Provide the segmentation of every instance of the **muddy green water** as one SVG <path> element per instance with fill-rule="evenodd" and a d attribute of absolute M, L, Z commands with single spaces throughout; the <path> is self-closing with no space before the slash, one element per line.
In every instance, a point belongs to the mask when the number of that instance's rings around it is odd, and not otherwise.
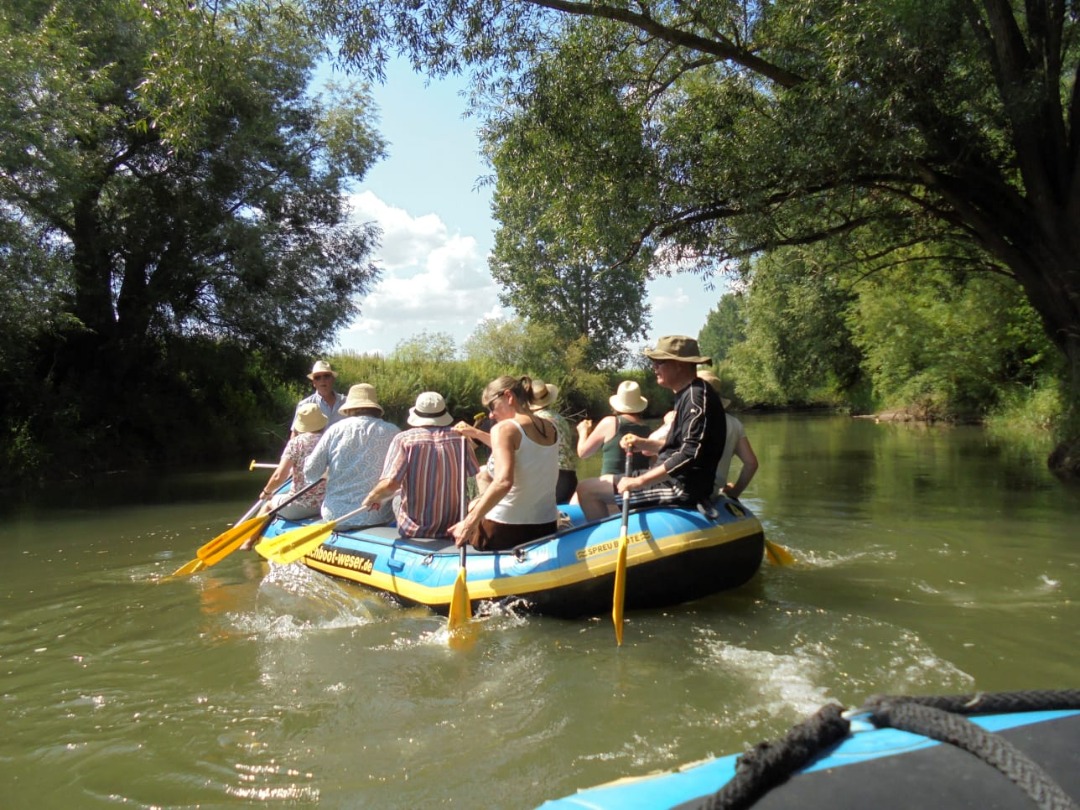
<path fill-rule="evenodd" d="M 394 607 L 369 591 L 291 567 L 271 573 L 252 554 L 238 553 L 206 572 L 180 581 L 166 576 L 245 510 L 265 479 L 261 472 L 118 481 L 108 486 L 52 493 L 33 504 L 7 504 L 0 530 L 0 782 L 9 808 L 462 807 L 529 808 L 582 787 L 741 749 L 779 734 L 830 699 L 852 706 L 876 691 L 919 694 L 1080 686 L 1080 490 L 1062 485 L 1044 470 L 1045 447 L 998 444 L 977 428 L 930 429 L 829 418 L 777 416 L 744 420 L 763 467 L 743 499 L 763 520 L 769 537 L 793 550 L 801 564 L 780 570 L 769 566 L 745 589 L 674 609 L 628 615 L 625 646 L 616 648 L 609 619 L 577 622 L 499 614 L 482 619 L 478 644 L 466 652 L 447 649 L 443 620 L 423 610 Z"/>

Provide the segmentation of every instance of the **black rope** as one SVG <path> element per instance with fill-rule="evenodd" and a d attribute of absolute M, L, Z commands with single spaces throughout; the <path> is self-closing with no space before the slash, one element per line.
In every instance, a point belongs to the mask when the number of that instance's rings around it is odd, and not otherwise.
<path fill-rule="evenodd" d="M 929 697 L 873 696 L 858 712 L 867 714 L 877 728 L 892 727 L 951 744 L 971 753 L 1000 771 L 1020 787 L 1044 810 L 1080 810 L 1077 805 L 1041 767 L 1004 739 L 965 719 L 964 715 L 1063 710 L 1080 710 L 1080 690 L 1047 690 Z M 850 726 L 839 704 L 828 704 L 806 720 L 793 727 L 786 736 L 776 741 L 761 743 L 737 759 L 735 775 L 721 789 L 697 806 L 698 810 L 733 810 L 750 807 L 769 790 L 787 781 L 791 776 L 849 735 Z"/>
<path fill-rule="evenodd" d="M 903 699 L 894 703 L 887 700 L 878 704 L 871 713 L 871 719 L 875 726 L 896 728 L 953 745 L 974 755 L 1003 774 L 1025 791 L 1042 810 L 1077 810 L 1077 806 L 1072 800 L 1044 769 L 1003 738 L 985 730 L 959 714 L 933 706 Z"/>
<path fill-rule="evenodd" d="M 792 774 L 812 761 L 823 749 L 839 742 L 848 735 L 849 722 L 842 716 L 843 708 L 838 704 L 827 704 L 815 714 L 791 729 L 785 737 L 777 741 L 760 743 L 738 759 L 735 776 L 715 794 L 699 806 L 704 810 L 747 808 L 768 791 L 786 781 Z"/>

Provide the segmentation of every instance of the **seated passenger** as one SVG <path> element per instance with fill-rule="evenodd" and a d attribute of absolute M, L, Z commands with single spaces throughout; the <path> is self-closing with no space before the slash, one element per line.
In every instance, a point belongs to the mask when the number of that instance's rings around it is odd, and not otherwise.
<path fill-rule="evenodd" d="M 489 435 L 494 463 L 493 479 L 483 494 L 473 501 L 465 518 L 451 527 L 450 532 L 458 546 L 468 543 L 482 550 L 503 550 L 556 531 L 558 514 L 555 494 L 558 475 L 558 432 L 552 423 L 535 415 L 531 410 L 531 378 L 502 376 L 488 384 L 483 393 L 483 402 L 496 422 Z"/>
<path fill-rule="evenodd" d="M 717 465 L 723 453 L 726 432 L 723 406 L 715 390 L 697 376 L 696 365 L 710 362 L 710 358 L 700 356 L 697 341 L 687 336 L 666 336 L 659 339 L 656 350 L 646 350 L 645 355 L 650 358 L 658 384 L 675 392 L 674 416 L 669 433 L 662 443 L 633 435 L 625 435 L 620 442 L 624 450 L 657 454 L 659 464 L 639 474 L 620 478 L 614 486 L 618 494 L 629 498 L 632 507 L 666 504 L 692 505 L 710 499 Z M 600 491 L 581 498 L 582 511 L 588 519 L 602 518 L 610 514 L 611 505 L 619 505 L 614 492 Z"/>
<path fill-rule="evenodd" d="M 308 485 L 303 470 L 305 462 L 319 442 L 328 423 L 328 418 L 315 403 L 303 403 L 297 408 L 291 428 L 292 435 L 285 447 L 278 465 L 260 494 L 260 498 L 266 501 L 258 514 L 264 515 Z M 323 481 L 311 490 L 280 509 L 278 515 L 287 520 L 298 520 L 319 515 L 326 487 Z M 291 475 L 292 481 L 289 491 L 273 495 Z"/>
<path fill-rule="evenodd" d="M 726 430 L 724 452 L 718 464 L 715 476 L 714 497 L 724 494 L 737 499 L 755 476 L 759 463 L 741 421 L 727 412 L 731 401 L 721 395 L 721 401 L 725 411 L 725 424 Z M 648 437 L 662 441 L 669 430 L 674 411 L 665 414 L 664 423 Z M 698 371 L 698 376 L 710 384 L 718 394 L 721 394 L 721 381 L 714 373 L 708 370 Z M 727 481 L 733 456 L 739 458 L 742 463 L 739 476 L 734 484 Z"/>
<path fill-rule="evenodd" d="M 619 384 L 616 394 L 608 398 L 614 415 L 605 416 L 593 429 L 593 422 L 587 419 L 578 424 L 577 454 L 581 458 L 589 458 L 599 449 L 602 453 L 602 463 L 600 477 L 610 482 L 613 476 L 625 474 L 625 452 L 618 446 L 622 436 L 629 434 L 645 437 L 649 436 L 649 429 L 641 415 L 648 407 L 648 400 L 642 396 L 638 382 L 627 380 Z M 635 452 L 631 471 L 645 470 L 651 462 L 643 455 Z"/>
<path fill-rule="evenodd" d="M 602 464 L 599 477 L 586 479 L 578 483 L 574 503 L 588 502 L 594 504 L 606 500 L 605 496 L 610 493 L 613 481 L 625 473 L 625 452 L 619 444 L 624 435 L 649 436 L 649 429 L 640 415 L 648 407 L 648 400 L 642 396 L 638 382 L 627 380 L 619 384 L 616 394 L 608 398 L 614 414 L 604 417 L 593 429 L 591 420 L 586 419 L 577 425 L 578 439 L 577 449 L 579 457 L 587 458 L 593 455 L 598 449 L 602 451 Z M 648 468 L 652 461 L 642 453 L 632 453 L 631 472 L 637 472 Z M 608 512 L 613 511 L 613 501 L 608 507 Z"/>
<path fill-rule="evenodd" d="M 478 466 L 471 442 L 448 426 L 453 422 L 443 397 L 435 392 L 424 392 L 419 395 L 407 418 L 410 429 L 396 435 L 391 442 L 379 481 L 360 505 L 373 510 L 378 509 L 383 501 L 400 492 L 392 501 L 399 532 L 403 537 L 449 538 L 449 527 L 462 518 L 463 496 L 466 479 L 476 474 Z"/>
<path fill-rule="evenodd" d="M 383 410 L 376 400 L 374 387 L 369 384 L 361 383 L 352 386 L 340 410 L 345 418 L 328 427 L 304 465 L 304 474 L 307 480 L 314 480 L 326 473 L 327 485 L 321 511 L 324 520 L 331 521 L 356 510 L 378 481 L 391 440 L 400 430 L 382 419 Z M 353 516 L 342 528 L 376 525 L 389 522 L 393 517 L 391 505 L 385 502 L 380 509 Z"/>
<path fill-rule="evenodd" d="M 556 492 L 556 501 L 561 504 L 570 502 L 578 483 L 576 469 L 577 457 L 571 429 L 568 422 L 554 407 L 559 391 L 558 387 L 539 380 L 533 380 L 530 389 L 531 400 L 530 407 L 536 415 L 553 423 L 559 435 L 559 474 Z"/>

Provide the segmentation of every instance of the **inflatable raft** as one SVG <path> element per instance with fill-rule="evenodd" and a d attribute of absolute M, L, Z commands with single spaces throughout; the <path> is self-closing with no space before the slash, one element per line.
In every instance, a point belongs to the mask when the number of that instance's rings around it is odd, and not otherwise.
<path fill-rule="evenodd" d="M 746 754 L 707 760 L 670 772 L 620 780 L 541 805 L 542 810 L 642 810 L 751 807 L 766 810 L 789 808 L 916 808 L 931 807 L 1009 810 L 1030 810 L 1034 808 L 1076 808 L 1080 802 L 1080 770 L 1076 753 L 1080 748 L 1080 691 L 969 695 L 931 698 L 879 697 L 852 713 L 830 705 L 797 727 L 784 739 L 759 745 Z"/>
<path fill-rule="evenodd" d="M 758 571 L 764 555 L 764 534 L 759 520 L 737 501 L 723 497 L 715 503 L 715 515 L 708 516 L 694 509 L 664 507 L 632 511 L 629 516 L 625 609 L 656 608 L 690 601 L 745 584 Z M 469 547 L 466 562 L 468 594 L 471 600 L 514 600 L 532 612 L 569 618 L 611 611 L 617 548 L 621 530 L 621 515 L 589 523 L 572 507 L 560 506 L 573 525 L 557 533 L 505 551 L 483 553 Z M 447 613 L 459 567 L 459 551 L 450 540 L 401 539 L 393 526 L 337 531 L 301 559 L 305 565 L 315 570 L 382 591 L 405 603 L 425 605 L 443 614 Z M 270 539 L 301 524 L 274 520 L 264 536 Z"/>

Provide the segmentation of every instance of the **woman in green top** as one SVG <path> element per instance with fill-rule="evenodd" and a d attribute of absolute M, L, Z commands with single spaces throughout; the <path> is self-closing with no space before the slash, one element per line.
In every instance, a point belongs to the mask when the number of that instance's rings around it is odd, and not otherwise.
<path fill-rule="evenodd" d="M 648 406 L 648 400 L 642 396 L 637 382 L 627 380 L 619 384 L 616 394 L 608 399 L 614 413 L 602 419 L 594 429 L 591 420 L 586 419 L 577 425 L 578 434 L 577 453 L 580 458 L 586 458 L 594 454 L 598 449 L 602 451 L 602 463 L 600 479 L 610 481 L 616 475 L 622 475 L 625 470 L 625 453 L 620 447 L 620 440 L 623 435 L 631 434 L 648 438 L 650 430 L 641 416 Z M 641 453 L 634 453 L 631 470 L 635 472 L 649 468 L 650 460 Z"/>

